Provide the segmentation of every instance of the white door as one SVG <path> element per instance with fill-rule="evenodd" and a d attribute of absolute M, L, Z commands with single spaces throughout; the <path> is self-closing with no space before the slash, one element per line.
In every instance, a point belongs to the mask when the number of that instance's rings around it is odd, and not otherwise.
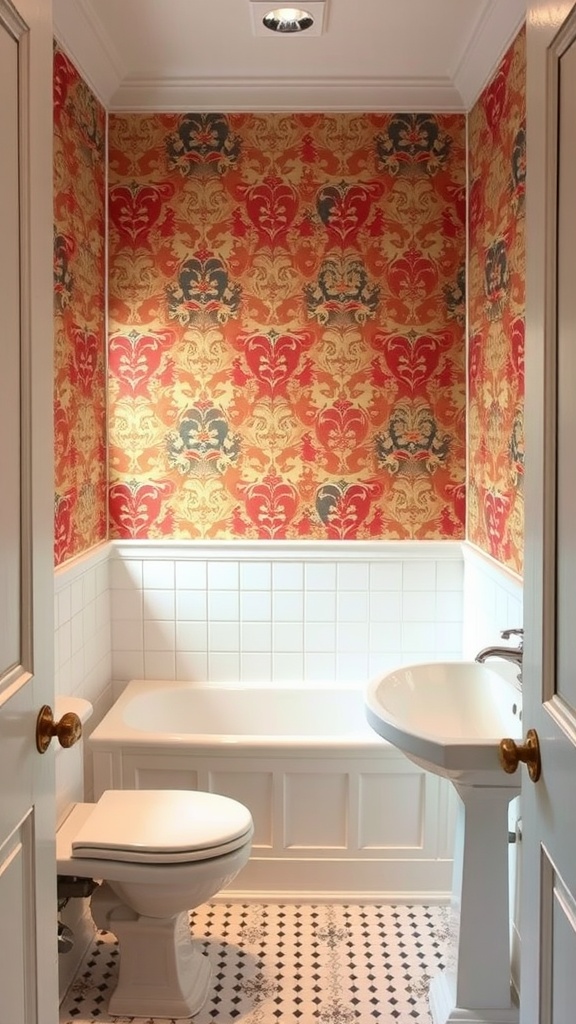
<path fill-rule="evenodd" d="M 52 119 L 51 86 L 52 36 L 50 0 L 0 0 L 0 469 L 0 1024 L 55 1024 L 58 1015 L 57 986 L 53 755 L 41 756 L 35 748 L 35 729 L 38 710 L 53 696 L 52 421 L 52 188 Z"/>
<path fill-rule="evenodd" d="M 535 785 L 524 772 L 522 784 L 522 809 L 524 825 L 522 902 L 520 928 L 522 943 L 521 980 L 521 1024 L 570 1024 L 576 1020 L 576 8 L 573 1 L 530 0 L 528 19 L 527 214 L 527 338 L 526 449 L 527 453 L 525 615 L 524 722 L 539 733 L 543 775 Z"/>

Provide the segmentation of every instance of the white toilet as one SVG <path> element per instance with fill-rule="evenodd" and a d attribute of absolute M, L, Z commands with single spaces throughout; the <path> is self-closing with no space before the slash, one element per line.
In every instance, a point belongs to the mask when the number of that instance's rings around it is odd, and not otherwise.
<path fill-rule="evenodd" d="M 111 1015 L 155 1017 L 192 1017 L 203 1005 L 210 989 L 210 964 L 190 935 L 188 911 L 205 902 L 236 876 L 249 858 L 254 825 L 248 809 L 235 800 L 215 794 L 193 791 L 126 790 L 105 792 L 96 804 L 75 803 L 57 831 L 57 874 L 103 881 L 91 897 L 91 913 L 98 928 L 112 932 L 118 940 L 120 952 L 119 981 L 107 1008 Z"/>

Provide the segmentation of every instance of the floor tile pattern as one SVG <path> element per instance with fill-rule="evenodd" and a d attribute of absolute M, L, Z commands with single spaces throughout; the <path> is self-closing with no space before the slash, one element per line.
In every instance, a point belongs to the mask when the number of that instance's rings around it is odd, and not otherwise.
<path fill-rule="evenodd" d="M 430 1024 L 427 996 L 430 977 L 447 964 L 450 940 L 449 909 L 441 907 L 326 905 L 258 905 L 208 904 L 191 913 L 191 928 L 213 966 L 213 987 L 207 1003 L 194 1018 L 194 1024 L 359 1024 Z M 110 1017 L 105 1009 L 115 982 L 119 952 L 113 935 L 99 931 L 61 1005 L 60 1024 L 156 1023 L 153 1018 Z"/>

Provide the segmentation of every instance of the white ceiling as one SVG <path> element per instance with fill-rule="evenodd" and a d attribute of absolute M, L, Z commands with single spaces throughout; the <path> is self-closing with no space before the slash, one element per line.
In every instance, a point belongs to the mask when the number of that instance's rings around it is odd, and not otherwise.
<path fill-rule="evenodd" d="M 454 111 L 470 109 L 524 19 L 527 0 L 326 0 L 325 30 L 320 36 L 254 34 L 249 0 L 54 0 L 55 35 L 104 104 L 111 110 L 278 111 Z"/>

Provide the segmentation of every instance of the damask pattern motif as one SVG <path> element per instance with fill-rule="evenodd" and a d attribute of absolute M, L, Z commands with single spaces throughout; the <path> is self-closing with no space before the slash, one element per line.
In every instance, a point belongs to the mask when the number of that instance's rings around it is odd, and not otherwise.
<path fill-rule="evenodd" d="M 521 573 L 523 564 L 524 499 L 523 490 L 524 458 L 523 418 L 524 414 L 525 225 L 524 212 L 526 166 L 525 87 L 526 64 L 525 34 L 523 29 L 504 57 L 492 81 L 488 84 L 469 116 L 470 164 L 469 313 L 469 434 L 468 539 L 514 571 Z"/>
<path fill-rule="evenodd" d="M 193 538 L 462 538 L 464 526 L 465 423 L 464 269 L 465 252 L 465 121 L 461 115 L 188 114 L 111 114 L 109 123 L 110 509 L 113 536 Z"/>
<path fill-rule="evenodd" d="M 106 408 L 104 292 L 105 112 L 63 52 L 56 46 L 54 56 L 54 270 L 55 372 L 55 560 L 56 566 L 107 538 L 106 466 Z"/>

